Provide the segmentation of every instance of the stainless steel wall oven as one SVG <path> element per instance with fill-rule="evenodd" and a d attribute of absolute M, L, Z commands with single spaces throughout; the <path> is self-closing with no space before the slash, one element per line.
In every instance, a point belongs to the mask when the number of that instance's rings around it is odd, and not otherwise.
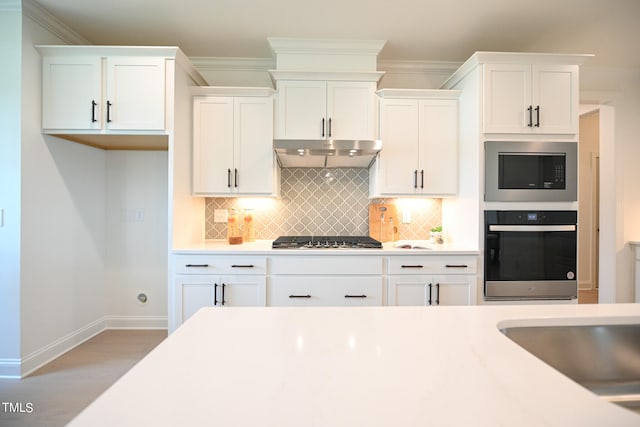
<path fill-rule="evenodd" d="M 485 201 L 507 201 L 524 202 L 547 201 L 577 201 L 577 142 L 556 142 L 534 141 L 526 142 L 508 142 L 486 141 L 485 146 Z"/>
<path fill-rule="evenodd" d="M 577 211 L 485 211 L 485 283 L 484 287 L 485 299 L 494 300 L 564 299 L 568 300 L 577 298 Z"/>

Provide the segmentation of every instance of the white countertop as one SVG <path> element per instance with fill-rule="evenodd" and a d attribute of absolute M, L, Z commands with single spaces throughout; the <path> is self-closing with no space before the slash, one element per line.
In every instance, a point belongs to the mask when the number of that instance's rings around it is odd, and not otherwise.
<path fill-rule="evenodd" d="M 400 254 L 413 255 L 478 255 L 480 250 L 467 247 L 445 244 L 431 244 L 428 249 L 409 249 L 396 246 L 400 244 L 407 243 L 414 245 L 427 243 L 426 241 L 406 240 L 384 243 L 382 249 L 275 249 L 271 248 L 272 240 L 258 240 L 237 245 L 229 245 L 226 240 L 205 240 L 173 249 L 173 254 L 199 254 L 203 253 L 222 254 L 272 255 L 294 255 L 315 254 L 366 255 L 396 255 Z"/>
<path fill-rule="evenodd" d="M 640 323 L 640 304 L 605 305 L 426 307 L 290 308 L 204 308 L 194 315 L 71 422 L 70 426 L 183 426 L 206 425 L 233 426 L 444 426 L 640 426 L 640 416 L 598 397 L 540 361 L 499 332 L 498 327 L 553 324 Z"/>

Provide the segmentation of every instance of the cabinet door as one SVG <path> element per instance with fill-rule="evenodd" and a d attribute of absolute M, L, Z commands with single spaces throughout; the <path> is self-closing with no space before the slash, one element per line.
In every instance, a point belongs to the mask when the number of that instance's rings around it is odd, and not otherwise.
<path fill-rule="evenodd" d="M 432 287 L 432 294 L 433 300 L 432 305 L 470 305 L 475 297 L 475 288 L 474 284 L 476 279 L 475 276 L 465 275 L 448 275 L 444 276 L 436 276 L 431 279 Z"/>
<path fill-rule="evenodd" d="M 578 107 L 578 66 L 544 65 L 534 65 L 532 69 L 532 104 L 534 108 L 539 107 L 539 111 L 534 111 L 534 124 L 540 124 L 532 128 L 535 133 L 557 134 L 572 134 L 578 132 Z"/>
<path fill-rule="evenodd" d="M 429 304 L 429 289 L 430 277 L 426 276 L 415 276 L 408 275 L 404 276 L 389 276 L 389 293 L 388 297 L 389 305 L 402 306 L 424 306 Z"/>
<path fill-rule="evenodd" d="M 219 305 L 226 306 L 266 306 L 266 276 L 236 275 L 238 276 L 225 276 L 221 277 L 217 288 L 218 294 L 216 298 Z"/>
<path fill-rule="evenodd" d="M 457 100 L 420 100 L 419 105 L 419 172 L 419 189 L 420 193 L 437 195 L 450 194 L 455 194 L 457 190 L 458 162 L 457 155 L 457 125 L 458 121 L 457 106 Z"/>
<path fill-rule="evenodd" d="M 317 139 L 326 138 L 326 83 L 321 81 L 282 81 L 278 83 L 277 108 L 277 120 L 276 137 L 283 139 Z"/>
<path fill-rule="evenodd" d="M 379 156 L 377 174 L 378 193 L 396 195 L 413 194 L 417 191 L 418 175 L 418 162 L 417 158 L 418 150 L 419 131 L 418 120 L 418 101 L 409 99 L 382 99 L 380 107 L 381 112 L 380 127 L 380 136 L 383 142 L 383 148 Z"/>
<path fill-rule="evenodd" d="M 165 126 L 165 58 L 133 57 L 108 57 L 107 62 L 107 98 L 105 102 L 109 103 L 106 113 L 106 128 L 114 130 L 163 130 Z"/>
<path fill-rule="evenodd" d="M 43 129 L 72 129 L 85 130 L 100 129 L 102 125 L 101 76 L 101 57 L 43 57 L 43 88 L 42 125 Z"/>
<path fill-rule="evenodd" d="M 186 278 L 180 277 L 176 279 L 176 318 L 179 326 L 201 308 L 214 305 L 214 290 L 215 278 L 207 276 L 194 276 Z"/>
<path fill-rule="evenodd" d="M 531 94 L 531 64 L 484 64 L 483 69 L 484 74 L 483 81 L 483 132 L 488 133 L 531 133 L 531 128 L 527 126 L 529 122 L 529 113 L 528 108 L 532 105 Z"/>
<path fill-rule="evenodd" d="M 327 82 L 327 137 L 334 139 L 374 139 L 376 134 L 375 111 L 376 102 L 375 93 L 375 83 L 367 82 Z"/>
<path fill-rule="evenodd" d="M 194 100 L 193 167 L 193 194 L 229 193 L 233 190 L 232 183 L 234 172 L 233 160 L 234 130 L 234 108 L 233 97 L 209 97 Z"/>
<path fill-rule="evenodd" d="M 234 189 L 243 194 L 271 194 L 275 193 L 274 184 L 273 139 L 273 98 L 247 97 L 239 97 L 234 99 L 234 169 L 237 169 L 237 173 L 234 172 Z"/>

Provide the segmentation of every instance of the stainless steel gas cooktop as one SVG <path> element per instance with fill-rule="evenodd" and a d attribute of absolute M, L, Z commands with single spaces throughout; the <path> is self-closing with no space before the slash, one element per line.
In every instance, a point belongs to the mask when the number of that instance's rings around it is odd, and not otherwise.
<path fill-rule="evenodd" d="M 279 236 L 272 244 L 272 248 L 277 249 L 378 249 L 382 248 L 382 243 L 368 236 Z"/>

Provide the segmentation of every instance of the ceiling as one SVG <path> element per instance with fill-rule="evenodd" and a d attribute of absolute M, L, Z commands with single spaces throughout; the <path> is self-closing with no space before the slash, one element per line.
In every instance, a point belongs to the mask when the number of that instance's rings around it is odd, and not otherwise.
<path fill-rule="evenodd" d="M 267 58 L 272 57 L 266 37 L 367 39 L 388 40 L 379 57 L 384 60 L 445 61 L 464 61 L 475 51 L 510 51 L 595 54 L 589 65 L 640 68 L 640 52 L 635 45 L 640 39 L 640 0 L 407 0 L 325 0 L 313 3 L 300 0 L 111 0 L 36 0 L 48 11 L 93 44 L 118 45 L 178 45 L 189 57 L 238 57 Z"/>

